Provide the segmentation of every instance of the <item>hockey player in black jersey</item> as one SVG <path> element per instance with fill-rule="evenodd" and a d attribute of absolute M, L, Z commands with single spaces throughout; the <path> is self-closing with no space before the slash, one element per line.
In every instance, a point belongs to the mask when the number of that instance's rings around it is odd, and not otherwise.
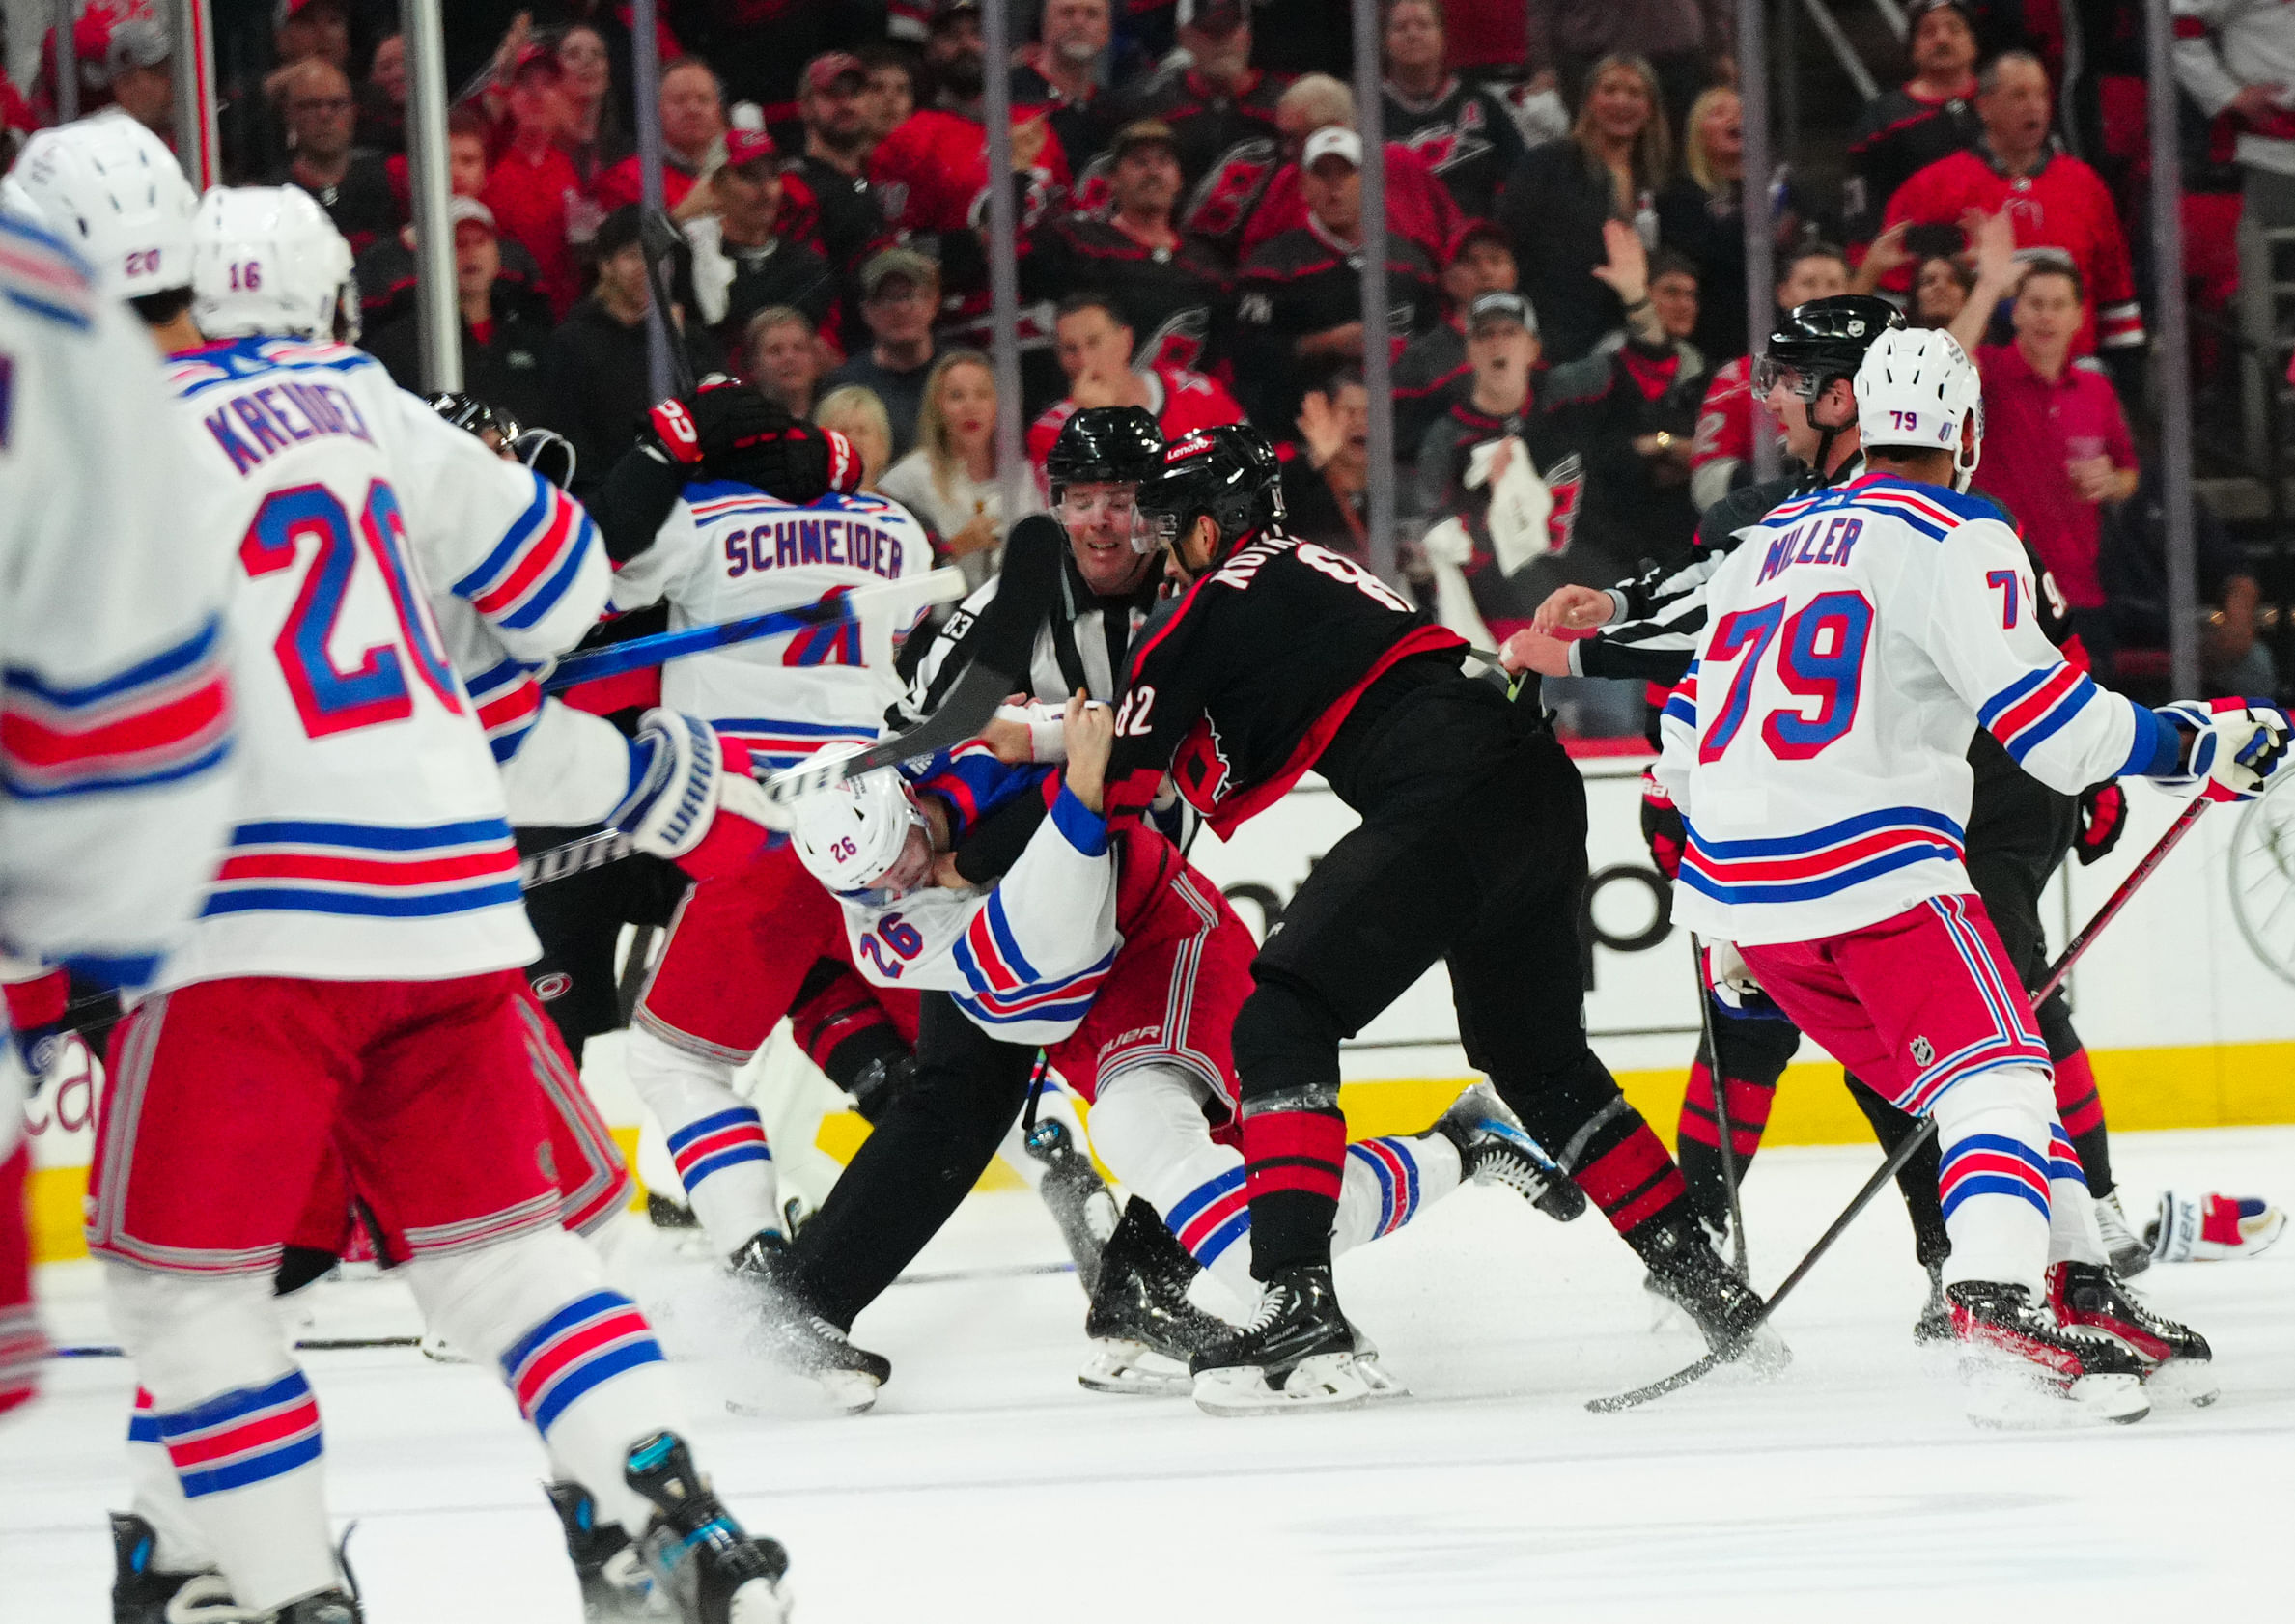
<path fill-rule="evenodd" d="M 1801 470 L 1734 490 L 1705 514 L 1692 562 L 1606 590 L 1561 587 L 1541 606 L 1537 626 L 1508 641 L 1506 661 L 1533 671 L 1641 679 L 1669 686 L 1689 669 L 1705 625 L 1704 584 L 1737 542 L 1737 531 L 1785 501 L 1860 477 L 1864 466 L 1849 382 L 1870 343 L 1904 321 L 1892 305 L 1874 296 L 1849 294 L 1808 301 L 1782 316 L 1754 377 L 1756 395 L 1770 401 Z M 1972 880 L 2028 987 L 2043 978 L 2049 958 L 2039 909 L 2040 891 L 2076 840 L 2110 812 L 2093 810 L 2105 785 L 2076 801 L 2025 773 L 1992 735 L 1979 728 L 1968 752 L 1974 780 L 1965 859 Z M 1694 1203 L 1717 1237 L 1726 1229 L 1717 1097 L 1726 1102 L 1740 1174 L 1759 1143 L 1777 1082 L 1799 1045 L 1799 1030 L 1780 1019 L 1719 1019 L 1714 1027 L 1720 1057 L 1702 1043 L 1683 1103 L 1678 1146 Z M 2036 1012 L 2053 1061 L 2057 1109 L 2083 1163 L 2114 1269 L 2131 1274 L 2148 1264 L 2148 1253 L 2128 1228 L 2113 1190 L 2103 1112 L 2091 1069 L 2060 991 Z M 2070 1264 L 2089 1303 L 2079 1310 L 2130 1346 L 2153 1369 L 2176 1360 L 2187 1391 L 2204 1390 L 2205 1339 L 2136 1302 L 2104 1272 Z M 1915 1157 L 1897 1175 L 1932 1292 L 1915 1331 L 1924 1341 L 1949 1338 L 1940 1270 L 1947 1252 L 1933 1145 Z M 1669 877 L 1683 846 L 1680 816 L 1662 797 L 1645 799 L 1643 822 L 1659 865 Z M 1885 1148 L 1893 1150 L 1918 1124 L 1852 1077 L 1851 1093 Z M 2071 634 L 2052 581 L 2034 554 L 2041 626 L 2059 645 Z M 1582 637 L 1564 644 L 1544 633 L 1547 626 Z M 2100 856 L 2111 840 L 2089 841 Z"/>
<path fill-rule="evenodd" d="M 1577 917 L 1586 877 L 1584 788 L 1535 699 L 1461 673 L 1465 646 L 1357 563 L 1284 534 L 1275 456 L 1257 431 L 1236 425 L 1174 441 L 1137 495 L 1146 546 L 1162 547 L 1180 598 L 1134 648 L 1107 777 L 1110 820 L 1143 815 L 1165 778 L 1222 833 L 1273 802 L 1313 768 L 1364 821 L 1317 863 L 1253 964 L 1254 990 L 1234 1025 L 1256 1274 L 1266 1291 L 1251 1324 L 1195 1358 L 1197 1402 L 1221 1414 L 1362 1401 L 1377 1390 L 1355 1367 L 1357 1336 L 1338 1308 L 1330 1274 L 1330 1234 L 1345 1156 L 1346 1123 L 1338 1108 L 1338 1047 L 1441 959 L 1448 964 L 1466 1053 L 1651 1268 L 1670 1281 L 1717 1349 L 1741 1348 L 1761 1302 L 1704 1245 L 1673 1162 L 1585 1043 Z"/>

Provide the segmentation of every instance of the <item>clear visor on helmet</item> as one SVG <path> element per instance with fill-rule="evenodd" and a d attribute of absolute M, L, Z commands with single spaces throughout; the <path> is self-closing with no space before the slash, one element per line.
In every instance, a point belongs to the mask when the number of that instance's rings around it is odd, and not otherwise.
<path fill-rule="evenodd" d="M 1756 398 L 1765 398 L 1780 384 L 1805 401 L 1814 401 L 1820 392 L 1818 375 L 1773 355 L 1764 355 L 1754 362 L 1751 377 L 1752 390 Z"/>
<path fill-rule="evenodd" d="M 1066 528 L 1094 528 L 1105 524 L 1118 526 L 1128 531 L 1134 522 L 1135 511 L 1135 489 L 1128 483 L 1099 482 L 1065 486 L 1053 513 Z"/>

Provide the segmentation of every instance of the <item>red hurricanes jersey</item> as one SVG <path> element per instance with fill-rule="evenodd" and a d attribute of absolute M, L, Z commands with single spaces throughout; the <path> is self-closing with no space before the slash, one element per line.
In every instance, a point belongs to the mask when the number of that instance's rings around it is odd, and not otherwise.
<path fill-rule="evenodd" d="M 1245 414 L 1233 396 L 1217 381 L 1202 374 L 1156 363 L 1145 371 L 1153 399 L 1150 406 L 1167 441 L 1175 441 L 1202 429 L 1242 422 Z M 1041 483 L 1046 459 L 1066 420 L 1078 408 L 1073 399 L 1063 399 L 1041 415 L 1030 427 L 1026 436 L 1026 449 Z"/>
<path fill-rule="evenodd" d="M 1722 459 L 1749 462 L 1752 457 L 1752 395 L 1749 379 L 1749 357 L 1739 357 L 1717 371 L 1709 384 L 1701 406 L 1693 451 L 1693 469 Z"/>
<path fill-rule="evenodd" d="M 1958 225 L 1969 209 L 1991 214 L 2008 209 L 2019 249 L 2057 248 L 2069 254 L 2084 282 L 2088 310 L 2074 353 L 2142 345 L 2145 334 L 2134 285 L 2128 246 L 2110 193 L 2094 171 L 2077 158 L 2052 154 L 2030 177 L 2006 175 L 1981 147 L 1952 154 L 1917 172 L 1889 202 L 1883 229 L 1901 221 Z M 1893 287 L 1910 275 L 1902 270 L 1883 284 Z"/>

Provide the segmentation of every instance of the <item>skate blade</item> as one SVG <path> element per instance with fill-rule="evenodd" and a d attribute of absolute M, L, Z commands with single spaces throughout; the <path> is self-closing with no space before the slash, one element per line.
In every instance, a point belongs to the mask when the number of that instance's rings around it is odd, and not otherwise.
<path fill-rule="evenodd" d="M 796 1377 L 815 1389 L 832 1412 L 847 1415 L 861 1414 L 873 1407 L 881 1390 L 879 1383 L 861 1373 L 845 1371 L 800 1372 L 782 1370 L 783 1374 Z M 748 1399 L 728 1395 L 723 1402 L 728 1413 L 749 1418 L 789 1419 L 795 1407 L 766 1399 Z"/>
<path fill-rule="evenodd" d="M 2067 1388 L 2010 1357 L 1964 1356 L 1959 1368 L 1971 1423 L 1994 1431 L 2044 1431 L 2138 1422 L 2148 1414 L 2151 1407 L 2141 1379 L 2131 1375 L 2093 1375 L 2078 1378 Z"/>
<path fill-rule="evenodd" d="M 1150 1396 L 1185 1395 L 1192 1390 L 1193 1381 L 1185 1362 L 1159 1353 L 1140 1342 L 1104 1339 L 1095 1343 L 1095 1352 L 1078 1372 L 1078 1384 L 1088 1390 L 1118 1395 Z"/>
<path fill-rule="evenodd" d="M 2155 1403 L 2176 1404 L 2192 1408 L 2203 1408 L 2213 1404 L 2220 1395 L 2220 1386 L 2214 1374 L 2211 1361 L 2175 1358 L 2146 1371 L 2142 1385 L 2147 1397 Z"/>
<path fill-rule="evenodd" d="M 1376 1399 L 1406 1391 L 1373 1364 L 1379 1386 L 1357 1368 L 1361 1361 L 1353 1352 L 1309 1357 L 1300 1362 L 1278 1387 L 1269 1386 L 1262 1366 L 1237 1366 L 1202 1372 L 1193 1377 L 1193 1396 L 1198 1409 L 1217 1416 L 1292 1414 L 1357 1408 Z"/>

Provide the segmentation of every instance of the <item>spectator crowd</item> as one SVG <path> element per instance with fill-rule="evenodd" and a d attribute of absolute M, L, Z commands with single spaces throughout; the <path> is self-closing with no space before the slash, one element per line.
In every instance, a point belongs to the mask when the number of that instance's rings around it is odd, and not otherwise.
<path fill-rule="evenodd" d="M 1560 582 L 1603 583 L 1687 555 L 1701 511 L 1749 475 L 1762 416 L 1748 359 L 1745 154 L 1728 0 L 1384 0 L 1382 71 L 1396 467 L 1370 466 L 1361 308 L 1363 153 L 1344 9 L 1331 0 L 1014 0 L 1014 60 L 988 61 L 979 0 L 660 0 L 656 95 L 666 209 L 680 235 L 665 276 L 676 338 L 696 373 L 727 372 L 855 440 L 870 486 L 909 506 L 967 574 L 985 577 L 1006 526 L 1045 499 L 1039 478 L 1013 508 L 995 462 L 998 380 L 989 361 L 988 191 L 1010 187 L 1020 222 L 1022 417 L 1034 464 L 1078 406 L 1140 405 L 1172 433 L 1248 417 L 1281 443 L 1292 527 L 1337 551 L 1368 557 L 1368 490 L 1394 482 L 1405 569 L 1430 607 L 1497 640 Z M 1903 80 L 1865 107 L 1847 144 L 1845 183 L 1808 188 L 1786 166 L 1770 175 L 1777 304 L 1874 290 L 1964 339 L 1983 372 L 1989 435 L 1978 487 L 2012 513 L 2055 575 L 2103 676 L 2167 641 L 2160 489 L 2137 449 L 2145 333 L 2124 139 L 2113 140 L 2109 48 L 2068 112 L 2064 25 L 1995 0 L 1911 0 Z M 630 8 L 601 0 L 456 0 L 448 7 L 453 257 L 466 387 L 574 446 L 578 491 L 604 477 L 644 413 L 655 288 L 642 232 Z M 218 7 L 225 176 L 308 190 L 357 252 L 366 345 L 408 387 L 420 386 L 406 138 L 407 61 L 395 0 L 278 0 L 276 7 Z M 2274 0 L 2176 0 L 2175 71 L 2253 222 L 2295 227 L 2295 10 Z M 157 0 L 89 0 L 74 35 L 82 112 L 108 102 L 166 134 L 174 116 L 172 42 Z M 2210 679 L 2255 693 L 2275 686 L 2253 574 L 2210 520 L 2202 528 Z M 54 117 L 53 40 L 25 93 L 0 79 L 0 125 L 21 133 Z M 991 175 L 982 101 L 991 72 L 1010 82 L 1012 174 Z M 1637 699 L 1587 689 L 1568 713 L 1590 731 L 1637 731 Z M 2083 25 L 2124 52 L 2136 4 L 2088 4 Z"/>

